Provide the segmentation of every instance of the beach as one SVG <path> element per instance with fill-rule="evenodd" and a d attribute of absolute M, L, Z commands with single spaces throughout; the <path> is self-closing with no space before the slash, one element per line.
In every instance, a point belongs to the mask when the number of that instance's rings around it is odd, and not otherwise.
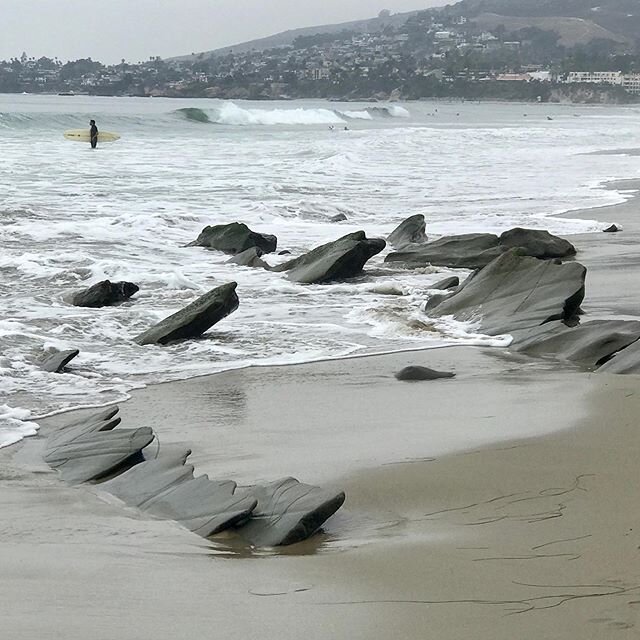
<path fill-rule="evenodd" d="M 172 522 L 149 519 L 91 487 L 67 488 L 41 460 L 42 437 L 28 438 L 18 446 L 0 450 L 3 524 L 0 550 L 2 625 L 7 638 L 128 638 L 223 637 L 238 638 L 487 638 L 636 638 L 640 597 L 637 510 L 640 384 L 637 377 L 591 373 L 554 359 L 530 358 L 505 349 L 458 346 L 277 367 L 256 367 L 145 387 L 120 406 L 124 426 L 153 426 L 163 450 L 179 444 L 191 447 L 196 470 L 213 478 L 233 477 L 241 486 L 286 475 L 346 491 L 347 501 L 318 536 L 279 551 L 254 551 L 227 534 L 213 541 L 202 540 Z M 580 261 L 588 268 L 584 318 L 639 317 L 638 200 L 632 199 L 622 205 L 567 214 L 622 223 L 623 233 L 572 236 Z M 456 379 L 417 383 L 399 383 L 392 375 L 409 363 L 456 371 Z M 64 419 L 58 416 L 42 421 L 41 437 Z"/>

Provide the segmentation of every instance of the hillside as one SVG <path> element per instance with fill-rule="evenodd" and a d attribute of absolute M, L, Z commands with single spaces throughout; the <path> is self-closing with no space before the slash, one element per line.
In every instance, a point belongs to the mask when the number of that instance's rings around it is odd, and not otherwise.
<path fill-rule="evenodd" d="M 395 14 L 384 17 L 379 17 L 362 20 L 314 26 L 284 31 L 271 36 L 253 40 L 222 48 L 203 52 L 199 52 L 195 55 L 187 55 L 171 58 L 171 60 L 182 61 L 190 61 L 198 57 L 208 57 L 212 55 L 225 55 L 231 52 L 238 54 L 244 53 L 252 50 L 259 51 L 290 45 L 299 37 L 308 36 L 323 33 L 331 34 L 346 31 L 362 33 L 374 33 L 382 31 L 387 26 L 395 27 L 405 24 L 408 18 L 419 12 L 414 11 Z"/>

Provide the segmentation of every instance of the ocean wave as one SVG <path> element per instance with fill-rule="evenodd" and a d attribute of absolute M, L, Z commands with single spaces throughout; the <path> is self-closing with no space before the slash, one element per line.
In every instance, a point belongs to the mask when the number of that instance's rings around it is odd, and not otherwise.
<path fill-rule="evenodd" d="M 174 112 L 182 117 L 187 120 L 196 122 L 205 123 L 209 123 L 211 122 L 209 117 L 205 111 L 199 108 L 186 107 L 178 109 Z"/>
<path fill-rule="evenodd" d="M 319 125 L 344 124 L 345 120 L 334 111 L 329 109 L 319 108 L 308 109 L 304 108 L 286 109 L 255 109 L 243 108 L 232 102 L 227 102 L 222 105 L 212 119 L 216 124 L 241 126 L 256 125 Z"/>

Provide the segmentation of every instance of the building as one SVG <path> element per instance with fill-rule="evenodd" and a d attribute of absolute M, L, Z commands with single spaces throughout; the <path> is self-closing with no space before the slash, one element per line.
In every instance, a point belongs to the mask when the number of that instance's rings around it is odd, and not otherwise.
<path fill-rule="evenodd" d="M 619 71 L 580 71 L 578 72 L 570 72 L 567 76 L 566 83 L 608 84 L 613 85 L 623 85 L 623 74 Z"/>
<path fill-rule="evenodd" d="M 640 73 L 630 74 L 624 76 L 622 85 L 625 90 L 629 93 L 636 95 L 640 95 Z"/>

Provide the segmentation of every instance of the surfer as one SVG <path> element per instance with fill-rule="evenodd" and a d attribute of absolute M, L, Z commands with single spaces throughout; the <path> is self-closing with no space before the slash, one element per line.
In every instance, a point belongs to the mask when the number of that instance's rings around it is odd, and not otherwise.
<path fill-rule="evenodd" d="M 94 149 L 96 148 L 98 140 L 98 129 L 95 120 L 91 119 L 90 122 L 90 140 L 91 148 Z"/>

